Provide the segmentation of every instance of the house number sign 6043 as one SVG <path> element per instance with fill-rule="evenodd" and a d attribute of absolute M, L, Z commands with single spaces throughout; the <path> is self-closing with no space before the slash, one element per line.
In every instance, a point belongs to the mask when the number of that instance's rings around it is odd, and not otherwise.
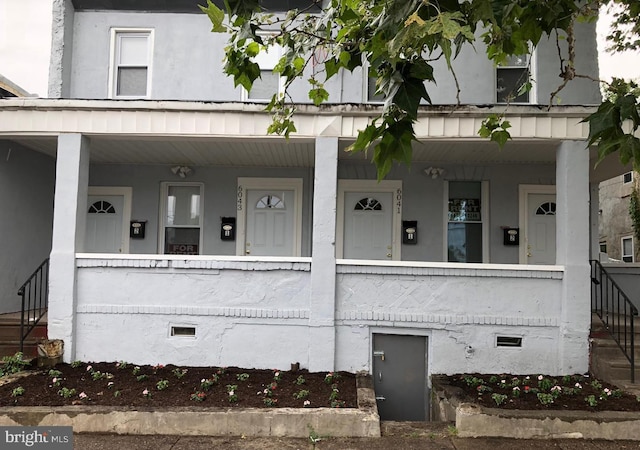
<path fill-rule="evenodd" d="M 397 213 L 399 213 L 400 215 L 402 208 L 402 191 L 399 187 L 396 192 L 396 197 L 395 201 L 397 209 Z"/>
<path fill-rule="evenodd" d="M 243 204 L 244 190 L 242 186 L 238 186 L 237 195 L 237 209 L 238 211 L 242 211 L 243 209 Z"/>

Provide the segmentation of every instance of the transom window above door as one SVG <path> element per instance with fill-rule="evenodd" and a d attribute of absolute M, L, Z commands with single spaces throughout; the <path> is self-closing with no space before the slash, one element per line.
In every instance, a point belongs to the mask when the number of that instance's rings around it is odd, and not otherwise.
<path fill-rule="evenodd" d="M 278 196 L 272 195 L 266 195 L 257 202 L 256 207 L 258 209 L 285 209 L 285 204 Z"/>
<path fill-rule="evenodd" d="M 556 215 L 556 203 L 554 202 L 547 202 L 543 203 L 538 207 L 536 211 L 536 215 Z"/>
<path fill-rule="evenodd" d="M 373 198 L 364 198 L 357 202 L 354 208 L 356 211 L 361 210 L 382 211 L 382 205 L 377 199 Z"/>
<path fill-rule="evenodd" d="M 99 201 L 92 204 L 88 209 L 88 213 L 103 214 L 105 213 L 110 214 L 115 214 L 116 210 L 112 204 L 106 201 Z"/>

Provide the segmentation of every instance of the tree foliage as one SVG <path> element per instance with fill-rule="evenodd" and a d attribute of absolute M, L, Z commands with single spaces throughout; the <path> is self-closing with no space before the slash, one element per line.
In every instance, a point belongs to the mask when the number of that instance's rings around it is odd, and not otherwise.
<path fill-rule="evenodd" d="M 372 160 L 377 165 L 379 179 L 384 177 L 396 161 L 409 164 L 412 158 L 412 143 L 416 138 L 413 129 L 421 102 L 431 102 L 427 87 L 435 86 L 434 61 L 444 60 L 457 87 L 459 103 L 460 89 L 452 63 L 464 46 L 473 46 L 477 38 L 484 42 L 487 57 L 496 64 L 505 63 L 510 56 L 530 54 L 544 35 L 567 40 L 567 55 L 560 55 L 562 71 L 558 89 L 553 93 L 552 98 L 571 80 L 584 75 L 576 73 L 573 28 L 577 20 L 596 20 L 600 0 L 351 0 L 309 0 L 309 7 L 276 15 L 262 9 L 259 0 L 225 0 L 225 11 L 219 8 L 210 0 L 201 8 L 210 18 L 214 32 L 225 32 L 229 34 L 224 71 L 234 79 L 234 84 L 249 90 L 261 73 L 254 56 L 272 46 L 280 46 L 283 54 L 274 70 L 284 78 L 285 95 L 274 95 L 267 107 L 275 117 L 269 131 L 286 135 L 296 131 L 293 119 L 295 105 L 285 92 L 296 79 L 306 79 L 309 84 L 309 99 L 318 106 L 330 98 L 324 84 L 342 70 L 352 71 L 359 67 L 376 79 L 376 92 L 384 97 L 382 112 L 360 134 L 348 150 L 356 151 L 372 150 Z M 640 143 L 632 134 L 640 123 L 638 112 L 638 94 L 630 84 L 617 82 L 610 87 L 617 93 L 602 103 L 597 112 L 585 119 L 590 125 L 589 144 L 599 144 L 601 157 L 618 150 L 623 161 L 640 162 Z M 610 34 L 617 49 L 638 47 L 638 0 L 608 0 L 622 8 L 617 22 L 622 34 Z M 503 116 L 493 115 L 485 120 L 478 134 L 502 145 L 509 139 L 509 124 Z M 532 86 L 524 81 L 520 92 L 512 93 L 514 98 Z M 632 124 L 632 130 L 622 131 L 625 120 Z"/>

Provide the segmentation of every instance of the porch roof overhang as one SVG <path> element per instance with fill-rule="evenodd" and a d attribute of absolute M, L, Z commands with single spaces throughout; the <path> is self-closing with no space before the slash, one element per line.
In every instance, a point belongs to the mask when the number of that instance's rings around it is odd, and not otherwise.
<path fill-rule="evenodd" d="M 261 104 L 139 100 L 3 99 L 0 103 L 0 139 L 7 139 L 54 157 L 57 149 L 57 135 L 64 133 L 81 133 L 91 138 L 91 160 L 96 163 L 218 165 L 286 167 L 313 167 L 315 138 L 319 136 L 338 137 L 342 150 L 354 141 L 358 133 L 380 113 L 381 106 L 348 104 L 315 106 L 298 105 L 295 119 L 297 131 L 287 140 L 280 136 L 268 135 L 266 131 L 272 119 Z M 415 129 L 418 142 L 414 143 L 413 160 L 417 163 L 442 164 L 500 164 L 555 163 L 555 150 L 562 140 L 587 140 L 588 124 L 580 122 L 596 109 L 589 106 L 508 106 L 461 106 L 441 105 L 421 107 Z M 512 139 L 502 150 L 495 144 L 479 137 L 477 131 L 488 114 L 504 114 L 510 122 Z M 627 171 L 614 156 L 591 172 L 591 181 L 600 181 Z M 340 158 L 368 162 L 366 155 L 340 152 Z M 590 159 L 594 162 L 598 152 L 590 148 Z"/>

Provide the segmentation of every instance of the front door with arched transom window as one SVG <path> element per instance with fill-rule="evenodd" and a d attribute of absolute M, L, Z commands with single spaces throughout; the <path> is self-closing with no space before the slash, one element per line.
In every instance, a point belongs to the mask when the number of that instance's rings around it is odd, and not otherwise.
<path fill-rule="evenodd" d="M 247 193 L 247 235 L 244 254 L 256 256 L 292 256 L 294 243 L 294 190 L 271 190 L 249 189 Z"/>
<path fill-rule="evenodd" d="M 84 252 L 91 253 L 128 253 L 129 249 L 128 234 L 128 224 L 130 220 L 131 188 L 127 187 L 89 187 L 89 196 L 88 194 Z"/>
<path fill-rule="evenodd" d="M 530 193 L 527 200 L 528 218 L 526 242 L 527 260 L 527 264 L 548 264 L 552 265 L 556 263 L 556 205 L 555 194 L 538 194 Z"/>
<path fill-rule="evenodd" d="M 343 251 L 345 259 L 388 260 L 392 259 L 392 226 L 393 192 L 345 192 L 345 199 L 344 246 Z"/>

